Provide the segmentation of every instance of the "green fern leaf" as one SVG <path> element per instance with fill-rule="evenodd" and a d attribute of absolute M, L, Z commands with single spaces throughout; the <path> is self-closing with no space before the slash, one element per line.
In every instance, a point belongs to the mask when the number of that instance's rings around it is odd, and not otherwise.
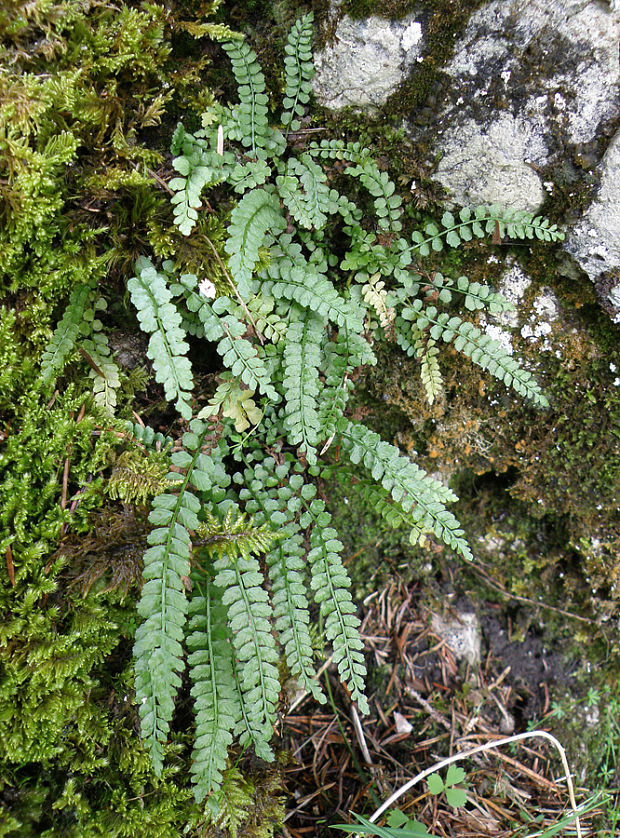
<path fill-rule="evenodd" d="M 91 285 L 86 284 L 76 286 L 73 290 L 67 307 L 55 330 L 51 340 L 45 349 L 42 359 L 42 367 L 41 371 L 43 383 L 48 386 L 61 371 L 67 358 L 74 348 L 79 332 L 84 312 L 92 291 Z"/>
<path fill-rule="evenodd" d="M 342 419 L 338 422 L 338 432 L 342 441 L 342 446 L 353 463 L 362 463 L 375 481 L 379 482 L 406 514 L 411 515 L 419 531 L 433 531 L 438 538 L 465 558 L 472 559 L 471 550 L 463 537 L 463 531 L 455 517 L 445 508 L 445 504 L 457 499 L 452 491 L 428 475 L 407 458 L 401 455 L 397 448 L 384 441 L 376 434 L 361 424 Z"/>
<path fill-rule="evenodd" d="M 310 618 L 304 581 L 305 553 L 298 517 L 303 497 L 313 488 L 306 485 L 301 474 L 290 474 L 291 463 L 285 463 L 277 467 L 271 457 L 253 468 L 247 467 L 243 473 L 236 475 L 236 480 L 242 483 L 240 498 L 246 502 L 246 510 L 252 514 L 256 523 L 268 523 L 278 535 L 278 543 L 266 556 L 271 586 L 273 611 L 280 642 L 284 649 L 287 663 L 292 676 L 322 704 L 326 700 L 316 680 L 313 664 L 313 643 L 310 631 Z"/>
<path fill-rule="evenodd" d="M 209 434 L 209 426 L 197 420 L 190 422 L 190 431 L 183 435 L 183 449 L 172 454 L 171 461 L 178 471 L 170 472 L 166 479 L 172 484 L 170 489 L 153 499 L 149 521 L 157 527 L 148 535 L 149 548 L 144 556 L 143 586 L 137 612 L 145 619 L 136 632 L 134 649 L 135 688 L 141 723 L 142 737 L 150 753 L 156 775 L 161 776 L 163 765 L 163 746 L 166 741 L 174 708 L 174 698 L 181 682 L 179 675 L 183 671 L 182 646 L 187 610 L 184 580 L 190 574 L 190 529 L 198 529 L 200 501 L 190 490 L 190 485 L 200 492 L 210 491 L 227 485 L 228 478 L 220 462 L 200 450 Z"/>
<path fill-rule="evenodd" d="M 421 301 L 417 300 L 417 305 L 403 309 L 403 318 L 411 320 L 420 331 L 428 329 L 431 337 L 435 340 L 443 339 L 446 343 L 453 342 L 455 349 L 463 353 L 478 365 L 525 397 L 530 399 L 540 407 L 545 407 L 549 404 L 540 387 L 530 372 L 521 368 L 517 360 L 495 340 L 471 323 L 456 316 L 452 317 L 445 313 L 438 313 L 436 308 L 432 306 L 422 309 Z"/>
<path fill-rule="evenodd" d="M 237 656 L 237 681 L 239 686 L 244 717 L 236 725 L 235 732 L 242 745 L 252 743 L 263 758 L 274 759 L 268 744 L 272 736 L 275 722 L 275 712 L 280 690 L 277 667 L 278 656 L 270 625 L 272 613 L 259 564 L 252 554 L 266 551 L 275 537 L 265 529 L 248 528 L 244 515 L 239 515 L 234 506 L 230 506 L 221 527 L 223 537 L 218 541 L 218 532 L 212 529 L 210 550 L 219 557 L 214 562 L 215 578 L 213 583 L 222 590 L 221 600 L 227 611 L 232 640 Z"/>
<path fill-rule="evenodd" d="M 309 101 L 314 73 L 311 45 L 313 29 L 312 25 L 314 17 L 312 11 L 296 21 L 288 35 L 285 51 L 285 96 L 283 102 L 284 109 L 281 116 L 281 123 L 290 131 L 298 131 L 301 125 L 300 119 L 304 116 L 305 106 Z"/>
<path fill-rule="evenodd" d="M 326 177 L 321 167 L 316 164 L 308 154 L 304 154 L 297 158 L 291 158 L 287 161 L 285 174 L 276 178 L 276 183 L 280 196 L 298 224 L 308 229 L 320 230 L 326 225 L 328 215 L 333 211 L 331 191 L 326 184 Z"/>
<path fill-rule="evenodd" d="M 319 437 L 320 423 L 317 408 L 317 399 L 320 389 L 319 384 L 318 369 L 321 359 L 320 347 L 324 329 L 324 322 L 310 311 L 301 312 L 301 319 L 293 322 L 289 325 L 284 352 L 284 378 L 283 385 L 285 394 L 284 425 L 290 445 L 299 445 L 310 465 L 316 463 L 316 447 Z"/>
<path fill-rule="evenodd" d="M 183 418 L 190 419 L 193 413 L 190 402 L 193 383 L 190 361 L 185 356 L 189 348 L 184 339 L 185 335 L 181 326 L 182 321 L 179 313 L 172 302 L 172 295 L 166 284 L 166 277 L 158 272 L 148 258 L 140 257 L 136 263 L 137 276 L 130 279 L 127 286 L 130 292 L 132 301 L 138 312 L 138 319 L 142 330 L 151 335 L 147 352 L 153 363 L 157 381 L 163 384 L 165 395 L 168 400 L 177 399 L 176 407 Z"/>
<path fill-rule="evenodd" d="M 232 40 L 223 44 L 224 49 L 230 58 L 235 79 L 237 83 L 240 102 L 237 112 L 242 144 L 250 149 L 254 156 L 262 156 L 267 146 L 270 133 L 268 122 L 268 97 L 266 93 L 265 79 L 255 52 L 243 40 Z"/>
<path fill-rule="evenodd" d="M 279 202 L 273 193 L 264 189 L 255 189 L 245 195 L 232 212 L 225 249 L 229 256 L 229 267 L 237 286 L 240 296 L 246 301 L 257 291 L 252 282 L 252 274 L 259 257 L 259 250 L 268 229 L 281 233 L 286 227 L 286 222 L 281 213 Z"/>
<path fill-rule="evenodd" d="M 359 635 L 360 622 L 349 590 L 350 580 L 339 555 L 343 547 L 334 528 L 329 526 L 331 519 L 323 501 L 315 498 L 305 505 L 305 511 L 299 520 L 303 527 L 312 523 L 308 561 L 311 567 L 311 584 L 315 599 L 325 620 L 325 633 L 333 648 L 333 661 L 338 667 L 339 676 L 349 689 L 353 700 L 358 702 L 360 710 L 364 715 L 370 712 L 364 690 L 366 669 L 362 652 L 363 644 Z"/>
<path fill-rule="evenodd" d="M 226 627 L 227 616 L 218 591 L 216 596 L 210 577 L 195 571 L 191 576 L 194 590 L 189 609 L 190 618 L 187 645 L 191 653 L 187 658 L 193 685 L 191 692 L 194 699 L 194 710 L 196 718 L 196 729 L 192 760 L 192 776 L 196 801 L 201 802 L 207 794 L 221 788 L 229 747 L 233 742 L 232 732 L 241 715 L 236 696 L 231 655 L 232 649 Z"/>

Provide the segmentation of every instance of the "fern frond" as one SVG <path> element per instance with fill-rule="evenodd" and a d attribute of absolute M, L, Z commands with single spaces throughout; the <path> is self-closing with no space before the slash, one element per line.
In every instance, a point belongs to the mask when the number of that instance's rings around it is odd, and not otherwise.
<path fill-rule="evenodd" d="M 424 386 L 429 404 L 432 405 L 443 389 L 443 381 L 437 358 L 439 351 L 434 340 L 428 339 L 425 343 L 422 351 L 421 360 L 421 379 Z"/>
<path fill-rule="evenodd" d="M 93 381 L 93 391 L 95 403 L 102 408 L 110 415 L 114 415 L 117 401 L 117 391 L 120 386 L 119 368 L 111 356 L 111 353 L 106 335 L 99 331 L 92 334 L 92 339 L 82 341 L 80 348 L 87 354 L 90 368 L 89 374 Z"/>
<path fill-rule="evenodd" d="M 229 267 L 240 295 L 246 302 L 256 290 L 252 281 L 252 274 L 259 257 L 259 250 L 268 229 L 280 233 L 286 228 L 286 221 L 281 213 L 279 201 L 273 193 L 265 189 L 255 189 L 245 194 L 231 214 L 231 222 L 228 228 L 228 238 L 225 245 L 225 250 L 229 255 Z"/>
<path fill-rule="evenodd" d="M 358 702 L 360 711 L 366 715 L 369 711 L 368 702 L 364 692 L 366 669 L 362 652 L 363 644 L 359 635 L 360 622 L 349 590 L 350 580 L 339 555 L 343 547 L 334 528 L 330 526 L 331 516 L 326 510 L 324 501 L 315 498 L 305 503 L 305 510 L 300 519 L 302 527 L 312 523 L 308 559 L 311 569 L 311 586 L 314 592 L 314 598 L 325 621 L 325 633 L 333 648 L 333 661 L 338 667 L 339 676 L 349 689 L 353 700 Z"/>
<path fill-rule="evenodd" d="M 156 381 L 163 384 L 165 395 L 168 400 L 177 399 L 176 408 L 184 419 L 191 419 L 192 413 L 190 402 L 193 385 L 191 366 L 186 354 L 189 348 L 181 324 L 181 316 L 172 302 L 172 295 L 166 283 L 166 276 L 157 272 L 150 260 L 140 256 L 136 263 L 137 276 L 131 278 L 127 285 L 131 295 L 132 302 L 137 310 L 138 318 L 142 330 L 151 335 L 147 352 L 154 365 Z"/>
<path fill-rule="evenodd" d="M 319 406 L 319 420 L 320 426 L 319 439 L 332 440 L 335 431 L 337 421 L 343 416 L 350 392 L 353 388 L 353 382 L 347 378 L 348 373 L 362 365 L 375 365 L 377 360 L 370 346 L 362 336 L 344 327 L 338 331 L 335 340 L 326 341 L 323 352 L 324 357 L 325 383 Z"/>
<path fill-rule="evenodd" d="M 189 608 L 189 633 L 187 639 L 189 671 L 193 685 L 191 691 L 194 701 L 196 729 L 192 759 L 192 776 L 196 801 L 201 802 L 207 794 L 221 787 L 229 747 L 233 741 L 232 732 L 241 715 L 234 684 L 232 660 L 232 648 L 229 637 L 226 612 L 221 602 L 220 591 L 215 592 L 209 575 L 196 571 L 192 575 L 193 593 Z"/>
<path fill-rule="evenodd" d="M 223 44 L 224 49 L 230 58 L 235 79 L 237 83 L 240 102 L 237 112 L 242 144 L 250 149 L 254 156 L 262 156 L 260 152 L 267 148 L 270 129 L 268 123 L 268 97 L 266 93 L 265 79 L 255 52 L 243 40 L 232 40 Z"/>
<path fill-rule="evenodd" d="M 357 164 L 346 169 L 348 175 L 358 177 L 364 186 L 374 199 L 375 213 L 378 219 L 378 226 L 382 229 L 394 233 L 398 232 L 403 228 L 400 219 L 402 212 L 402 198 L 395 192 L 396 188 L 386 172 L 379 169 L 376 163 L 372 158 L 364 156 Z"/>
<path fill-rule="evenodd" d="M 288 35 L 285 50 L 284 66 L 285 70 L 285 95 L 283 101 L 284 110 L 281 115 L 281 123 L 289 131 L 298 131 L 301 125 L 300 120 L 305 110 L 304 106 L 308 104 L 312 87 L 311 81 L 314 76 L 314 67 L 311 48 L 314 14 L 310 12 L 297 20 Z"/>
<path fill-rule="evenodd" d="M 87 284 L 75 286 L 72 292 L 67 307 L 52 336 L 42 356 L 41 369 L 42 380 L 45 385 L 49 385 L 61 371 L 67 358 L 74 348 L 79 333 L 84 311 L 93 289 Z"/>
<path fill-rule="evenodd" d="M 352 301 L 343 299 L 328 279 L 317 270 L 316 266 L 307 261 L 295 247 L 291 247 L 290 236 L 281 236 L 277 247 L 272 249 L 272 259 L 267 269 L 267 281 L 263 280 L 262 290 L 278 299 L 284 298 L 310 309 L 323 318 L 327 318 L 339 326 L 347 326 L 351 331 L 359 333 L 363 330 L 361 313 L 358 306 L 354 305 Z"/>
<path fill-rule="evenodd" d="M 428 330 L 433 341 L 441 339 L 447 343 L 453 342 L 455 349 L 463 353 L 478 365 L 525 397 L 530 399 L 539 406 L 546 408 L 549 404 L 540 387 L 530 372 L 523 369 L 515 358 L 495 340 L 471 323 L 456 316 L 451 317 L 445 313 L 438 313 L 434 305 L 423 309 L 422 301 L 418 300 L 412 306 L 403 309 L 402 315 L 404 319 L 412 321 L 419 330 Z"/>
<path fill-rule="evenodd" d="M 243 719 L 238 722 L 234 730 L 242 745 L 253 743 L 260 757 L 271 760 L 273 756 L 268 743 L 272 736 L 280 687 L 276 665 L 278 656 L 270 625 L 272 613 L 259 564 L 252 554 L 266 551 L 273 542 L 275 536 L 266 529 L 249 526 L 244 516 L 232 504 L 220 526 L 211 519 L 202 533 L 208 532 L 209 551 L 218 557 L 213 564 L 216 573 L 214 584 L 222 590 L 222 602 L 226 607 L 233 644 L 237 657 L 237 675 L 243 710 Z"/>
<path fill-rule="evenodd" d="M 525 211 L 502 207 L 497 205 L 461 209 L 457 220 L 451 212 L 444 212 L 441 221 L 442 229 L 433 221 L 426 223 L 423 232 L 417 230 L 412 234 L 413 252 L 423 256 L 428 256 L 432 250 L 438 252 L 444 248 L 444 239 L 452 247 L 457 247 L 463 242 L 470 241 L 473 237 L 482 238 L 490 234 L 500 241 L 506 236 L 517 239 L 537 239 L 552 242 L 564 240 L 564 233 L 558 230 L 557 225 L 552 225 L 548 219 Z"/>
<path fill-rule="evenodd" d="M 325 226 L 328 215 L 337 211 L 337 207 L 334 203 L 330 190 L 326 183 L 326 177 L 321 167 L 316 164 L 308 154 L 303 154 L 298 158 L 291 158 L 287 161 L 285 174 L 277 177 L 276 182 L 279 194 L 295 220 L 304 228 L 319 230 Z"/>
<path fill-rule="evenodd" d="M 210 152 L 194 146 L 181 156 L 175 158 L 172 162 L 173 167 L 180 174 L 169 182 L 169 187 L 174 193 L 171 199 L 175 224 L 183 235 L 188 236 L 198 220 L 198 210 L 202 207 L 201 194 L 207 186 L 212 186 L 224 180 L 226 173 L 225 160 L 214 152 Z"/>
<path fill-rule="evenodd" d="M 379 482 L 406 514 L 411 516 L 420 531 L 433 531 L 439 539 L 467 559 L 472 559 L 471 551 L 463 536 L 463 531 L 455 517 L 445 508 L 445 504 L 457 500 L 453 492 L 432 478 L 390 444 L 361 424 L 341 419 L 337 425 L 343 448 L 354 464 L 362 463 L 375 481 Z"/>
<path fill-rule="evenodd" d="M 283 646 L 288 667 L 292 676 L 322 704 L 326 700 L 317 682 L 313 665 L 313 644 L 310 631 L 310 618 L 304 581 L 305 553 L 298 517 L 303 497 L 311 495 L 311 488 L 306 485 L 301 474 L 290 474 L 290 462 L 277 466 L 271 457 L 261 464 L 247 468 L 236 477 L 244 484 L 239 494 L 256 523 L 267 523 L 278 533 L 278 541 L 266 558 L 271 586 L 273 611 L 280 642 Z M 279 487 L 278 482 L 285 482 Z"/>
<path fill-rule="evenodd" d="M 386 300 L 388 295 L 385 286 L 385 282 L 379 279 L 380 274 L 376 273 L 368 278 L 368 282 L 362 288 L 362 296 L 367 305 L 374 309 L 378 317 L 380 325 L 385 329 L 390 329 L 396 316 L 396 312 L 394 308 L 387 305 Z"/>
<path fill-rule="evenodd" d="M 454 292 L 464 297 L 464 307 L 470 311 L 488 309 L 491 314 L 497 314 L 508 311 L 514 310 L 514 306 L 501 294 L 493 291 L 491 287 L 477 282 L 472 282 L 464 275 L 458 277 L 456 281 L 444 276 L 437 271 L 433 273 L 430 284 L 426 286 L 425 292 L 427 299 L 434 298 L 445 304 L 452 302 Z M 413 277 L 419 281 L 416 285 L 424 284 L 424 277 L 416 273 Z"/>
<path fill-rule="evenodd" d="M 171 462 L 178 470 L 169 473 L 167 480 L 172 484 L 168 490 L 153 499 L 149 521 L 157 527 L 147 536 L 150 547 L 144 555 L 143 586 L 137 612 L 145 619 L 136 631 L 134 648 L 135 688 L 141 723 L 142 737 L 150 753 L 156 775 L 161 776 L 163 764 L 163 746 L 167 738 L 174 707 L 174 698 L 181 682 L 179 675 L 183 669 L 183 640 L 187 609 L 184 581 L 190 574 L 190 529 L 198 529 L 200 502 L 189 486 L 203 493 L 227 485 L 228 478 L 220 462 L 203 453 L 201 449 L 210 432 L 209 426 L 197 420 L 190 422 L 190 431 L 183 435 L 183 449 L 172 453 Z"/>
<path fill-rule="evenodd" d="M 283 424 L 290 445 L 299 445 L 309 463 L 316 464 L 316 447 L 319 437 L 320 424 L 317 408 L 317 398 L 320 390 L 318 372 L 321 359 L 320 348 L 324 330 L 324 324 L 320 317 L 307 310 L 300 312 L 300 319 L 291 323 L 288 330 L 284 352 L 284 375 L 283 386 L 285 394 L 284 420 Z"/>

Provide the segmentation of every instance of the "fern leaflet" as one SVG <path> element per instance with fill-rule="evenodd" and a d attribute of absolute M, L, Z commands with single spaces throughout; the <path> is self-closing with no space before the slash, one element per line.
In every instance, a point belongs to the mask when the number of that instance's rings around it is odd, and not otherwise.
<path fill-rule="evenodd" d="M 186 342 L 180 314 L 172 302 L 172 295 L 166 283 L 166 276 L 157 272 L 151 261 L 141 256 L 136 263 L 137 276 L 130 279 L 127 286 L 138 315 L 138 319 L 142 330 L 151 335 L 147 352 L 153 363 L 156 375 L 156 381 L 163 384 L 165 395 L 168 400 L 177 399 L 176 407 L 183 418 L 190 419 L 192 415 L 190 401 L 193 384 L 190 362 L 185 356 L 189 348 Z"/>

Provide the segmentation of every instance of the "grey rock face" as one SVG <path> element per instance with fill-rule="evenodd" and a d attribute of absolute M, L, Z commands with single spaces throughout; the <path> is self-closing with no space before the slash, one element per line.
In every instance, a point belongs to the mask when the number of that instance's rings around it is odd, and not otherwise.
<path fill-rule="evenodd" d="M 329 108 L 338 109 L 348 105 L 373 108 L 382 105 L 406 76 L 409 68 L 419 55 L 422 42 L 422 28 L 411 16 L 397 23 L 375 17 L 359 21 L 344 16 L 338 23 L 333 43 L 315 56 L 316 72 L 314 83 L 314 92 L 318 101 Z"/>
<path fill-rule="evenodd" d="M 566 247 L 594 282 L 604 307 L 612 313 L 615 323 L 620 321 L 620 133 L 615 136 L 602 161 L 600 186 L 594 200 L 579 223 L 567 238 Z M 619 273 L 615 280 L 608 280 L 604 275 L 614 271 Z"/>
<path fill-rule="evenodd" d="M 472 119 L 466 120 L 447 131 L 441 141 L 442 157 L 434 174 L 435 179 L 439 180 L 461 204 L 500 203 L 504 206 L 533 211 L 543 202 L 544 192 L 540 177 L 527 161 L 536 159 L 540 165 L 546 158 L 546 149 L 541 138 L 526 120 L 519 120 L 508 114 L 503 114 L 484 128 Z"/>
<path fill-rule="evenodd" d="M 496 202 L 534 211 L 544 199 L 544 188 L 552 188 L 535 171 L 561 155 L 566 144 L 584 144 L 594 139 L 601 124 L 616 115 L 620 106 L 618 47 L 620 36 L 620 11 L 595 0 L 494 0 L 473 14 L 452 60 L 445 69 L 452 80 L 448 104 L 438 119 L 436 148 L 443 156 L 435 175 L 458 203 Z"/>

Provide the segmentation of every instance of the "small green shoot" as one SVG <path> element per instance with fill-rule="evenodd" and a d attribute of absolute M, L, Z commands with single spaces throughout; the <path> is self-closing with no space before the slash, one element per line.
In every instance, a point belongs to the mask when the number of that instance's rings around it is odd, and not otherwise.
<path fill-rule="evenodd" d="M 461 785 L 466 777 L 466 772 L 462 767 L 452 764 L 447 769 L 445 780 L 443 780 L 439 774 L 435 773 L 430 775 L 427 780 L 427 787 L 429 792 L 434 795 L 438 795 L 444 792 L 447 801 L 449 805 L 455 808 L 464 806 L 467 800 L 467 790 L 468 784 Z"/>

